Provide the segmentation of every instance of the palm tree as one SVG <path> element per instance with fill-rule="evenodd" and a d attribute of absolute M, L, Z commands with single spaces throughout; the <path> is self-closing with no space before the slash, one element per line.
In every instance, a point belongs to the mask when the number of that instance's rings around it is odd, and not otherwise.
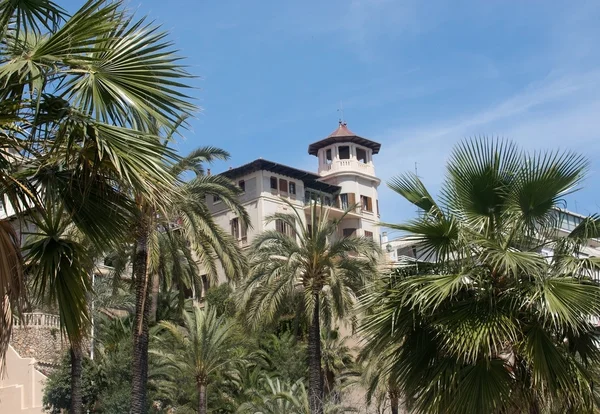
<path fill-rule="evenodd" d="M 373 240 L 360 237 L 338 237 L 339 220 L 329 220 L 326 208 L 314 205 L 307 224 L 294 207 L 290 205 L 295 213 L 291 214 L 277 213 L 267 218 L 267 223 L 279 220 L 293 230 L 293 234 L 285 234 L 275 231 L 267 231 L 257 237 L 251 246 L 250 273 L 240 291 L 244 314 L 250 325 L 255 326 L 264 321 L 271 322 L 289 303 L 300 303 L 298 318 L 309 321 L 308 343 L 309 395 L 311 413 L 323 413 L 323 402 L 324 392 L 321 361 L 321 314 L 332 315 L 339 320 L 347 316 L 354 305 L 357 294 L 376 273 L 376 267 L 379 255 L 379 248 Z"/>
<path fill-rule="evenodd" d="M 239 414 L 255 414 L 259 413 L 266 414 L 286 413 L 295 414 L 308 414 L 308 400 L 305 386 L 303 380 L 298 380 L 291 384 L 282 381 L 278 378 L 274 379 L 266 377 L 261 380 L 259 389 L 255 391 L 255 397 L 251 400 L 240 405 L 236 411 Z"/>
<path fill-rule="evenodd" d="M 354 368 L 354 359 L 352 355 L 351 350 L 346 344 L 346 338 L 340 336 L 339 330 L 330 328 L 321 330 L 321 348 L 324 384 L 324 391 L 326 396 L 330 396 L 335 403 L 339 403 L 341 399 L 341 390 L 351 377 L 358 375 Z"/>
<path fill-rule="evenodd" d="M 390 227 L 408 232 L 413 240 L 434 263 L 432 274 L 403 275 L 392 284 L 376 286 L 363 299 L 372 312 L 363 326 L 371 353 L 380 353 L 385 359 L 386 372 L 399 386 L 410 410 L 419 413 L 509 413 L 593 412 L 599 401 L 597 389 L 600 355 L 597 330 L 591 321 L 600 311 L 600 287 L 597 281 L 600 259 L 581 254 L 589 240 L 600 236 L 600 216 L 587 217 L 568 234 L 558 231 L 560 206 L 565 196 L 573 192 L 582 180 L 588 164 L 584 157 L 568 152 L 537 152 L 529 155 L 512 143 L 499 140 L 477 139 L 463 142 L 455 148 L 447 166 L 447 178 L 441 192 L 441 203 L 436 203 L 419 178 L 412 174 L 401 175 L 389 183 L 390 187 L 422 210 L 422 215 L 410 222 Z"/>
<path fill-rule="evenodd" d="M 182 115 L 195 110 L 181 90 L 186 86 L 180 81 L 189 77 L 174 55 L 171 43 L 164 40 L 165 34 L 142 20 L 136 21 L 123 10 L 122 1 L 90 0 L 71 16 L 51 1 L 0 1 L 0 30 L 3 34 L 0 73 L 0 194 L 17 210 L 27 210 L 27 218 L 50 237 L 56 237 L 62 230 L 65 215 L 99 248 L 107 249 L 127 234 L 134 217 L 135 205 L 125 196 L 132 192 L 150 198 L 167 193 L 159 190 L 170 184 L 170 177 L 165 167 L 177 157 L 162 145 L 150 128 L 155 125 L 169 129 L 175 126 Z M 18 239 L 2 224 L 0 240 L 9 253 L 2 258 L 0 290 L 4 303 L 15 303 L 20 296 L 21 261 L 18 255 Z M 72 302 L 59 302 L 64 330 L 73 344 L 79 344 L 88 322 L 87 310 L 80 296 Z M 69 255 L 83 256 L 82 250 L 69 243 L 53 254 L 40 254 L 31 257 L 73 267 L 67 274 L 82 280 L 83 267 L 68 260 Z M 0 315 L 3 324 L 0 351 L 5 350 L 10 326 L 11 306 L 1 306 Z M 61 301 L 70 296 L 56 292 L 49 295 Z M 72 292 L 84 295 L 89 286 L 74 282 L 84 288 Z M 38 272 L 37 277 L 51 277 L 55 272 Z M 52 282 L 40 282 L 39 286 L 60 287 Z M 36 268 L 48 268 L 49 263 L 34 263 Z M 81 407 L 73 406 L 71 413 L 81 412 Z M 72 403 L 79 406 L 76 391 Z M 141 405 L 133 411 L 142 412 Z"/>
<path fill-rule="evenodd" d="M 398 414 L 399 412 L 401 394 L 400 389 L 394 376 L 389 374 L 387 367 L 388 361 L 391 356 L 383 354 L 371 354 L 366 353 L 362 354 L 363 370 L 360 380 L 360 384 L 366 391 L 366 403 L 370 406 L 375 400 L 378 412 L 384 412 L 389 403 L 391 414 Z"/>
<path fill-rule="evenodd" d="M 158 338 L 159 344 L 152 352 L 157 357 L 159 361 L 171 366 L 185 377 L 194 378 L 197 390 L 197 403 L 198 413 L 203 414 L 207 413 L 206 389 L 211 380 L 221 371 L 225 370 L 227 366 L 234 363 L 234 349 L 239 338 L 236 334 L 236 325 L 231 321 L 226 320 L 223 316 L 217 317 L 215 311 L 211 309 L 201 309 L 198 304 L 194 304 L 192 311 L 184 314 L 184 330 L 179 326 L 167 321 L 161 321 L 158 326 L 164 330 L 165 336 Z"/>
<path fill-rule="evenodd" d="M 241 225 L 250 226 L 248 214 L 238 200 L 241 189 L 231 181 L 221 176 L 205 174 L 204 165 L 217 160 L 226 160 L 230 157 L 226 151 L 213 147 L 202 147 L 193 151 L 173 165 L 169 171 L 176 180 L 186 173 L 193 173 L 195 177 L 178 187 L 168 205 L 163 207 L 164 214 L 150 231 L 154 250 L 150 252 L 150 272 L 152 281 L 150 321 L 156 321 L 156 305 L 160 286 L 165 290 L 177 288 L 180 306 L 182 311 L 186 290 L 192 289 L 196 297 L 200 297 L 205 287 L 199 271 L 205 272 L 209 285 L 218 285 L 216 257 L 223 267 L 226 277 L 231 280 L 242 274 L 246 266 L 244 257 L 233 239 L 214 221 L 205 201 L 208 196 L 218 196 L 239 218 Z"/>
<path fill-rule="evenodd" d="M 293 414 L 308 414 L 312 412 L 309 406 L 309 399 L 304 382 L 302 379 L 296 381 L 290 384 L 279 379 L 274 379 L 267 377 L 262 379 L 260 388 L 256 390 L 254 399 L 240 405 L 236 411 L 237 414 L 278 414 L 282 413 Z M 358 411 L 351 407 L 346 407 L 334 404 L 326 404 L 324 407 L 324 413 L 329 414 L 340 414 Z"/>
<path fill-rule="evenodd" d="M 180 309 L 183 305 L 184 287 L 194 286 L 198 289 L 202 284 L 197 269 L 197 262 L 201 265 L 212 282 L 217 284 L 217 259 L 222 266 L 227 277 L 231 279 L 244 272 L 245 261 L 241 251 L 230 236 L 214 221 L 206 203 L 207 195 L 218 195 L 225 204 L 240 217 L 241 223 L 249 223 L 248 215 L 237 198 L 241 191 L 234 183 L 222 176 L 204 175 L 203 163 L 228 158 L 228 152 L 212 147 L 205 147 L 196 150 L 168 168 L 167 172 L 171 178 L 170 191 L 166 194 L 164 189 L 153 197 L 147 197 L 142 193 L 136 195 L 135 200 L 139 213 L 134 233 L 133 279 L 135 284 L 136 304 L 134 339 L 134 356 L 132 394 L 132 412 L 142 412 L 146 404 L 150 312 L 152 301 L 157 302 L 157 293 L 151 297 L 152 279 L 158 280 L 161 275 L 166 283 L 167 276 L 176 282 L 179 288 Z M 185 171 L 192 171 L 197 177 L 183 184 L 179 178 Z M 162 140 L 165 150 L 174 129 Z M 176 231 L 170 230 L 173 223 L 177 223 L 181 227 Z M 154 287 L 161 285 L 157 282 Z"/>

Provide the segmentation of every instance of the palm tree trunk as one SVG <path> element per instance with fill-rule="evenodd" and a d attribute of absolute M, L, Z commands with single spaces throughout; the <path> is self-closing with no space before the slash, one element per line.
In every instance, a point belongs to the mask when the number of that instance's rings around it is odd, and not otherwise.
<path fill-rule="evenodd" d="M 201 414 L 206 414 L 207 412 L 206 390 L 206 386 L 201 381 L 197 381 L 198 399 L 198 413 Z"/>
<path fill-rule="evenodd" d="M 154 273 L 151 277 L 152 282 L 150 311 L 149 315 L 150 319 L 149 320 L 151 324 L 157 321 L 158 298 L 160 285 L 159 273 Z"/>
<path fill-rule="evenodd" d="M 80 344 L 72 343 L 70 348 L 71 364 L 71 398 L 69 412 L 71 414 L 82 414 L 83 412 L 82 382 L 82 353 Z"/>
<path fill-rule="evenodd" d="M 148 260 L 148 237 L 149 233 L 147 221 L 142 219 L 139 224 L 136 242 L 136 249 L 134 259 L 134 268 L 136 303 L 136 311 L 134 321 L 133 344 L 132 389 L 130 414 L 142 414 L 146 412 L 147 402 L 148 343 L 149 343 L 148 321 L 149 317 L 149 293 L 147 264 Z"/>
<path fill-rule="evenodd" d="M 399 412 L 399 399 L 398 394 L 394 392 L 390 392 L 390 398 L 391 414 L 398 414 Z"/>
<path fill-rule="evenodd" d="M 399 400 L 400 392 L 399 388 L 393 378 L 392 374 L 389 374 L 388 383 L 388 393 L 390 400 L 391 414 L 399 414 Z"/>
<path fill-rule="evenodd" d="M 308 343 L 309 375 L 309 405 L 311 414 L 323 414 L 323 380 L 321 364 L 321 347 L 319 305 L 319 293 L 313 295 L 315 301 L 312 320 L 311 324 L 309 328 Z"/>

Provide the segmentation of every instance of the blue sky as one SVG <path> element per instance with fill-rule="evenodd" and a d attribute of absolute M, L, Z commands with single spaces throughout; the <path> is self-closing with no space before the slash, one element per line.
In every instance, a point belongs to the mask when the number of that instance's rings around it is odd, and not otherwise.
<path fill-rule="evenodd" d="M 377 174 L 383 181 L 418 164 L 419 175 L 434 192 L 438 189 L 444 177 L 444 164 L 454 144 L 467 136 L 490 135 L 509 138 L 530 149 L 572 149 L 586 154 L 593 163 L 583 189 L 569 200 L 569 208 L 585 214 L 600 211 L 598 172 L 600 165 L 600 54 L 598 50 L 600 3 L 591 1 L 427 1 L 373 0 L 281 1 L 178 1 L 138 0 L 127 3 L 140 16 L 147 14 L 168 29 L 195 76 L 193 96 L 202 109 L 177 147 L 183 152 L 198 146 L 217 145 L 231 152 L 231 161 L 213 167 L 216 172 L 261 157 L 304 169 L 316 170 L 316 158 L 307 155 L 308 144 L 324 137 L 336 128 L 341 100 L 350 130 L 382 143 L 381 153 L 375 158 Z M 380 192 L 382 219 L 394 222 L 412 218 L 415 209 L 381 185 Z M 64 5 L 71 11 L 81 2 L 68 0 Z"/>

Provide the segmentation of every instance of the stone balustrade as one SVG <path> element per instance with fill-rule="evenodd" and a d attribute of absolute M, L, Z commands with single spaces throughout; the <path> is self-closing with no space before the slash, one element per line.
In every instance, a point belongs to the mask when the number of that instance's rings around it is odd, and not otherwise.
<path fill-rule="evenodd" d="M 60 328 L 60 319 L 58 315 L 38 312 L 32 313 L 24 313 L 19 317 L 14 318 L 14 326 L 35 327 L 39 327 Z"/>

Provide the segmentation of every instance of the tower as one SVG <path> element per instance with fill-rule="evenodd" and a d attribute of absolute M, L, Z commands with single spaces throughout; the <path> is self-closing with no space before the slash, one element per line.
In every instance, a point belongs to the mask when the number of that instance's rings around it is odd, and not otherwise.
<path fill-rule="evenodd" d="M 348 214 L 341 224 L 344 235 L 356 234 L 360 236 L 369 236 L 379 241 L 379 204 L 377 191 L 380 181 L 376 176 L 373 160 L 373 156 L 379 152 L 381 144 L 357 135 L 349 130 L 345 122 L 340 121 L 337 129 L 327 137 L 310 145 L 308 149 L 308 154 L 318 157 L 318 172 L 321 177 L 320 181 L 333 185 L 339 186 L 341 189 L 336 201 L 335 206 L 341 209 L 346 209 L 351 206 L 357 204 L 352 214 Z"/>

